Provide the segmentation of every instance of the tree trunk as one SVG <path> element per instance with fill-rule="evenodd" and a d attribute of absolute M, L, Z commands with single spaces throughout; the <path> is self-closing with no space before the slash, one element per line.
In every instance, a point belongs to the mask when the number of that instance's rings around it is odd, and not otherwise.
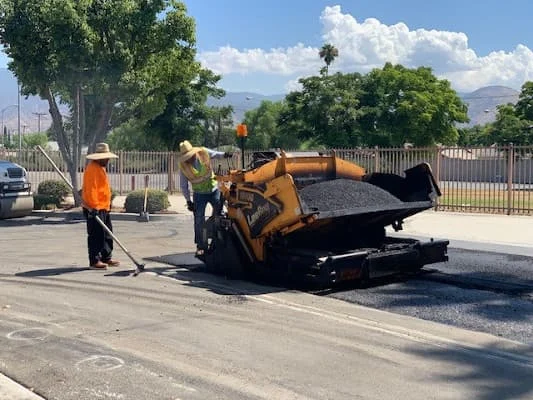
<path fill-rule="evenodd" d="M 53 122 L 54 132 L 63 158 L 66 164 L 73 188 L 73 194 L 76 206 L 81 205 L 79 174 L 81 166 L 81 152 L 83 144 L 82 138 L 87 138 L 89 147 L 89 152 L 93 152 L 97 143 L 104 141 L 109 129 L 109 125 L 115 101 L 115 98 L 110 96 L 105 99 L 104 104 L 97 118 L 97 124 L 94 132 L 86 133 L 86 119 L 84 95 L 80 85 L 76 84 L 71 91 L 73 102 L 73 107 L 72 132 L 66 132 L 63 123 L 63 118 L 60 112 L 54 95 L 49 87 L 44 90 L 44 96 L 48 102 Z"/>
<path fill-rule="evenodd" d="M 87 134 L 89 139 L 90 139 L 88 144 L 90 153 L 96 148 L 96 144 L 104 141 L 109 131 L 109 127 L 114 107 L 116 100 L 115 96 L 110 95 L 104 99 L 104 103 L 102 107 L 98 116 L 95 132 Z"/>
<path fill-rule="evenodd" d="M 63 118 L 60 112 L 55 98 L 49 86 L 44 91 L 44 96 L 47 100 L 49 105 L 49 111 L 52 117 L 55 136 L 58 142 L 59 149 L 65 163 L 71 179 L 71 183 L 73 187 L 73 196 L 75 201 L 75 205 L 81 204 L 81 197 L 78 192 L 79 188 L 78 182 L 77 169 L 75 157 L 73 157 L 73 147 L 68 135 L 64 128 L 63 122 Z"/>

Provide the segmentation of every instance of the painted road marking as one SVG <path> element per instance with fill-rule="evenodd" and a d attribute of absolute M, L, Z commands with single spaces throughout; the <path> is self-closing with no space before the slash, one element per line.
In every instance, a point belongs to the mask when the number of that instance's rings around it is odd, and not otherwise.
<path fill-rule="evenodd" d="M 13 340 L 43 340 L 47 337 L 51 335 L 51 331 L 45 328 L 26 328 L 18 330 L 10 332 L 6 336 L 7 338 Z"/>
<path fill-rule="evenodd" d="M 93 355 L 79 361 L 75 364 L 77 368 L 83 367 L 87 367 L 96 370 L 104 371 L 108 371 L 120 368 L 126 363 L 121 359 L 113 356 L 103 355 Z"/>

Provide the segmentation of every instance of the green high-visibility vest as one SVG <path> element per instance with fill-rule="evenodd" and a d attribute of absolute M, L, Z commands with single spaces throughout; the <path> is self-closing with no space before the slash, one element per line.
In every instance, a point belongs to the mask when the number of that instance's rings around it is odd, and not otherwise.
<path fill-rule="evenodd" d="M 199 183 L 191 184 L 193 191 L 197 193 L 212 193 L 217 185 L 217 181 L 213 172 L 210 177 Z M 200 167 L 197 171 L 194 167 L 192 168 L 193 174 L 200 176 L 205 173 L 206 167 L 200 161 Z"/>

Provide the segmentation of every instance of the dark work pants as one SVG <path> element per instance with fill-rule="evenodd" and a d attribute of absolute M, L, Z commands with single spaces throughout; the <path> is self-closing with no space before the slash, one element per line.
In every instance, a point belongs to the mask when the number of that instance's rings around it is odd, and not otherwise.
<path fill-rule="evenodd" d="M 193 200 L 195 208 L 194 215 L 194 238 L 195 244 L 199 247 L 204 247 L 202 235 L 202 228 L 205 221 L 205 213 L 208 202 L 212 207 L 212 215 L 221 215 L 223 204 L 221 197 L 221 193 L 219 189 L 217 189 L 211 193 L 193 193 Z"/>
<path fill-rule="evenodd" d="M 103 228 L 94 217 L 89 215 L 88 211 L 84 209 L 84 214 L 87 221 L 87 231 L 88 237 L 87 237 L 89 260 L 91 266 L 99 260 L 104 261 L 111 259 L 113 248 L 113 239 Z M 103 210 L 98 211 L 98 216 L 111 231 L 113 230 L 109 211 Z"/>

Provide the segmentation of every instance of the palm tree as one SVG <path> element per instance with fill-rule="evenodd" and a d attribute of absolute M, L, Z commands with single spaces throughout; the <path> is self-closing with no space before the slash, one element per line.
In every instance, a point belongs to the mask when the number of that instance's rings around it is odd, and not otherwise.
<path fill-rule="evenodd" d="M 320 50 L 319 53 L 320 58 L 323 59 L 326 64 L 325 70 L 326 76 L 328 73 L 329 66 L 339 54 L 338 49 L 334 46 L 331 44 L 324 44 Z"/>

